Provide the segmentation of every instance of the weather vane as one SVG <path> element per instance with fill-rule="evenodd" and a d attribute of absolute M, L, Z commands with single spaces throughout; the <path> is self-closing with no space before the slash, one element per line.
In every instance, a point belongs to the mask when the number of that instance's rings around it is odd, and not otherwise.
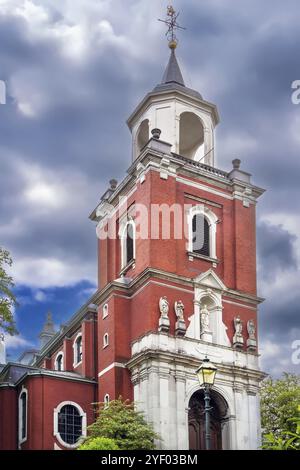
<path fill-rule="evenodd" d="M 187 28 L 182 27 L 177 23 L 177 19 L 179 15 L 174 9 L 172 5 L 171 5 L 167 7 L 167 19 L 165 20 L 160 19 L 157 21 L 160 21 L 164 23 L 168 26 L 168 29 L 166 33 L 167 38 L 169 41 L 169 46 L 171 49 L 175 49 L 177 45 L 177 38 L 174 32 L 178 29 L 184 30 Z"/>

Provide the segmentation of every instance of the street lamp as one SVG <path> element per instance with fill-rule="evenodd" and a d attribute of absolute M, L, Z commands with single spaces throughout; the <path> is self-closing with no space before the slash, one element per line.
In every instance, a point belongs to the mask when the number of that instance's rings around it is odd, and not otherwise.
<path fill-rule="evenodd" d="M 205 415 L 205 430 L 206 450 L 210 450 L 211 439 L 210 430 L 210 409 L 211 411 L 210 402 L 210 389 L 214 384 L 217 368 L 211 363 L 206 356 L 201 365 L 196 372 L 200 386 L 200 387 L 204 388 Z"/>

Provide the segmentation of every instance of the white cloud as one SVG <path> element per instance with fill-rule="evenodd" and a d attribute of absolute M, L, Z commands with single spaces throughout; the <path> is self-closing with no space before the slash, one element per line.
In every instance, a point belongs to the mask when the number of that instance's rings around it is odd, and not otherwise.
<path fill-rule="evenodd" d="M 23 337 L 18 335 L 13 336 L 7 335 L 5 337 L 5 341 L 6 347 L 12 349 L 32 347 L 33 345 L 32 343 Z"/>
<path fill-rule="evenodd" d="M 19 284 L 39 288 L 56 287 L 61 287 L 73 285 L 83 280 L 88 280 L 95 283 L 94 269 L 96 268 L 89 262 L 83 262 L 85 260 L 68 258 L 68 260 L 53 258 L 30 258 L 26 257 L 19 257 L 15 262 L 13 272 L 15 282 Z"/>
<path fill-rule="evenodd" d="M 34 299 L 39 302 L 46 302 L 48 299 L 48 297 L 46 293 L 41 290 L 37 290 L 34 294 Z"/>

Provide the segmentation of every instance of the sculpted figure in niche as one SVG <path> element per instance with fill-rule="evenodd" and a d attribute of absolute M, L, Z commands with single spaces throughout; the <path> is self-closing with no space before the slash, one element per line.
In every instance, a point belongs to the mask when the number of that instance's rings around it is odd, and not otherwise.
<path fill-rule="evenodd" d="M 204 305 L 200 312 L 200 318 L 201 328 L 201 332 L 210 332 L 209 317 L 209 312 L 207 308 L 207 305 L 204 304 Z"/>

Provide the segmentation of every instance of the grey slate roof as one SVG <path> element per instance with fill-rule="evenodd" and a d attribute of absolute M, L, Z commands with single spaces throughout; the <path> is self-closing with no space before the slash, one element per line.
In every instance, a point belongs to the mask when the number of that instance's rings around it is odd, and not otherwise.
<path fill-rule="evenodd" d="M 162 82 L 155 87 L 152 93 L 162 92 L 172 90 L 176 90 L 181 91 L 195 98 L 202 99 L 202 97 L 199 92 L 190 88 L 186 87 L 184 81 L 175 53 L 175 49 L 171 49 L 170 57 L 165 71 L 162 80 Z"/>
<path fill-rule="evenodd" d="M 185 86 L 185 85 L 181 71 L 175 54 L 175 50 L 173 49 L 172 49 L 168 64 L 166 69 L 162 80 L 162 84 L 171 83 L 177 83 L 180 85 Z"/>

